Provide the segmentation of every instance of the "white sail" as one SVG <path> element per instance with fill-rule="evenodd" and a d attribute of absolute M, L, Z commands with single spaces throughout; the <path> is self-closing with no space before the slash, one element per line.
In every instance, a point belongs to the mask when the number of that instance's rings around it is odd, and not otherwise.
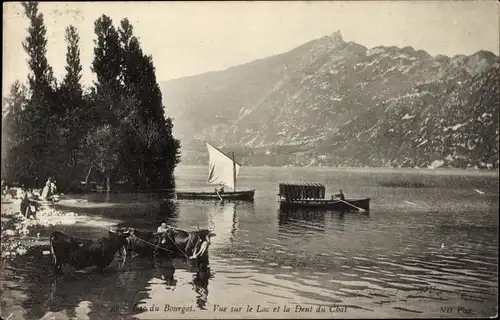
<path fill-rule="evenodd" d="M 232 159 L 208 143 L 206 143 L 208 149 L 209 157 L 209 173 L 208 177 L 207 184 L 217 185 L 221 183 L 233 190 L 235 190 L 235 179 L 238 174 L 240 166 L 239 164 L 233 162 L 233 159 Z"/>

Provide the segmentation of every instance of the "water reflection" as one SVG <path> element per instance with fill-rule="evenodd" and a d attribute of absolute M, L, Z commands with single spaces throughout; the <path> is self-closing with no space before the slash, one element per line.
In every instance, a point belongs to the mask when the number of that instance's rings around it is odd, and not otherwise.
<path fill-rule="evenodd" d="M 174 291 L 177 284 L 177 280 L 174 277 L 175 271 L 175 267 L 171 258 L 163 263 L 161 267 L 157 264 L 155 264 L 155 268 L 156 272 L 160 274 L 160 278 L 165 281 L 166 289 Z"/>
<path fill-rule="evenodd" d="M 114 312 L 121 313 L 125 315 L 130 313 L 130 307 L 136 299 L 137 290 L 129 290 L 131 285 L 135 288 L 147 285 L 147 272 L 130 272 L 130 270 L 121 270 L 113 266 L 105 269 L 102 275 L 92 269 L 82 272 L 71 272 L 59 277 L 52 275 L 50 257 L 40 255 L 40 248 L 33 247 L 29 249 L 26 255 L 18 257 L 11 262 L 11 266 L 3 270 L 4 284 L 9 293 L 14 296 L 21 294 L 25 296 L 21 306 L 26 310 L 25 319 L 39 319 L 48 313 L 54 315 L 62 315 L 79 319 L 90 318 L 101 319 Z"/>
<path fill-rule="evenodd" d="M 305 229 L 306 231 L 323 232 L 325 231 L 325 215 L 330 214 L 326 212 L 319 210 L 295 209 L 291 210 L 287 210 L 280 209 L 278 212 L 278 219 L 279 231 L 281 232 L 290 233 L 288 232 L 294 233 L 301 232 L 301 229 Z"/>
<path fill-rule="evenodd" d="M 198 226 L 201 228 L 209 227 L 214 229 L 216 236 L 211 239 L 210 250 L 215 249 L 216 250 L 226 248 L 232 245 L 236 240 L 238 234 L 240 219 L 238 215 L 242 214 L 246 216 L 253 217 L 254 213 L 254 207 L 253 203 L 243 202 L 225 202 L 219 201 L 215 202 L 196 203 L 197 208 L 200 212 L 200 214 L 192 218 L 192 226 Z M 189 206 L 185 205 L 180 207 L 183 212 L 189 209 L 193 212 L 193 205 Z M 181 214 L 185 220 L 186 215 L 182 212 Z"/>
<path fill-rule="evenodd" d="M 209 280 L 211 277 L 210 269 L 206 268 L 201 268 L 203 269 L 198 270 L 194 276 L 193 274 L 193 281 L 189 283 L 193 286 L 192 287 L 196 294 L 196 303 L 199 309 L 206 310 L 206 305 L 208 301 L 208 296 L 209 292 L 208 288 Z"/>
<path fill-rule="evenodd" d="M 201 310 L 206 310 L 207 308 L 209 289 L 209 281 L 214 277 L 210 267 L 206 265 L 202 265 L 192 273 L 191 268 L 185 265 L 183 259 L 176 258 L 164 261 L 161 267 L 155 267 L 155 271 L 150 274 L 150 280 L 147 282 L 146 291 L 142 293 L 142 298 L 133 306 L 136 313 L 147 312 L 156 310 L 149 310 L 150 306 L 161 306 L 160 311 L 164 311 L 165 305 L 172 307 L 177 305 L 173 302 L 180 296 L 186 297 L 185 289 L 191 287 L 196 305 Z M 181 304 L 186 305 L 185 301 Z"/>
<path fill-rule="evenodd" d="M 238 226 L 237 227 L 236 207 L 235 203 L 221 202 L 214 205 L 208 212 L 210 224 L 213 229 L 216 236 L 212 238 L 211 243 L 210 249 L 215 249 L 230 245 L 234 240 Z"/>

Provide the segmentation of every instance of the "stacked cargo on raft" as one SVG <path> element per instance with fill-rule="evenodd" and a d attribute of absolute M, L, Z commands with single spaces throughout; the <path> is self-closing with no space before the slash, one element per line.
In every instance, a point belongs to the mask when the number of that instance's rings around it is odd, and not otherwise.
<path fill-rule="evenodd" d="M 326 188 L 322 184 L 318 183 L 307 183 L 301 184 L 289 183 L 285 184 L 280 182 L 279 187 L 279 194 L 288 200 L 307 199 L 325 199 L 325 194 Z"/>
<path fill-rule="evenodd" d="M 319 183 L 279 183 L 279 194 L 280 208 L 290 209 L 291 208 L 319 208 L 341 212 L 368 212 L 370 209 L 370 198 L 358 199 L 345 199 L 335 198 L 332 194 L 331 199 L 326 199 L 326 190 L 325 186 Z"/>

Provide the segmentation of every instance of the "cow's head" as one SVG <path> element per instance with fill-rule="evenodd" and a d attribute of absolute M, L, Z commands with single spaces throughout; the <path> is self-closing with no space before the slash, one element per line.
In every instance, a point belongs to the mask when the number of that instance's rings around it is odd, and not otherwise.
<path fill-rule="evenodd" d="M 126 247 L 129 243 L 129 238 L 132 234 L 132 232 L 127 228 L 122 227 L 120 228 L 110 228 L 109 231 L 109 235 L 112 237 L 117 237 L 122 245 Z"/>

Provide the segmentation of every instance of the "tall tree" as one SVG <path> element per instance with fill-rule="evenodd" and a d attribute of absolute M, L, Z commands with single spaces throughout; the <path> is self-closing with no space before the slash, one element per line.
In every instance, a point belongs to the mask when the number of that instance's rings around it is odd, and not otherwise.
<path fill-rule="evenodd" d="M 23 47 L 25 51 L 29 56 L 28 63 L 31 73 L 28 77 L 32 98 L 38 100 L 50 98 L 54 83 L 53 71 L 46 58 L 47 48 L 47 31 L 44 23 L 43 14 L 38 12 L 38 1 L 30 1 L 28 2 L 22 2 L 26 17 L 30 20 L 30 25 L 27 31 L 29 34 L 23 43 Z"/>
<path fill-rule="evenodd" d="M 130 59 L 132 59 L 131 55 L 130 44 L 133 38 L 133 28 L 128 19 L 126 18 L 120 22 L 120 26 L 118 30 L 120 42 L 121 52 L 122 62 L 121 60 L 122 67 L 121 71 L 122 75 L 121 79 L 125 87 L 131 82 L 129 68 Z"/>
<path fill-rule="evenodd" d="M 94 52 L 94 58 L 91 69 L 97 75 L 97 81 L 95 84 L 97 92 L 109 90 L 113 95 L 110 102 L 116 104 L 121 93 L 121 62 L 122 58 L 119 39 L 119 34 L 113 25 L 110 17 L 104 15 L 94 22 L 94 30 L 97 37 L 94 41 L 95 45 Z M 113 105 L 109 107 L 111 108 L 117 107 L 117 105 Z"/>
<path fill-rule="evenodd" d="M 63 85 L 75 98 L 81 98 L 83 90 L 82 89 L 82 85 L 80 84 L 82 68 L 80 58 L 80 53 L 79 44 L 80 38 L 75 27 L 71 25 L 66 28 L 65 35 L 65 39 L 67 43 L 66 62 L 66 74 L 64 78 Z"/>
<path fill-rule="evenodd" d="M 122 60 L 123 81 L 126 92 L 136 101 L 133 109 L 129 110 L 128 117 L 121 119 L 127 119 L 127 150 L 133 150 L 132 154 L 126 159 L 129 163 L 130 174 L 139 185 L 149 188 L 162 187 L 166 188 L 173 187 L 173 171 L 179 160 L 178 154 L 179 150 L 179 141 L 173 138 L 171 133 L 172 125 L 171 119 L 165 119 L 161 92 L 156 79 L 155 70 L 152 57 L 144 54 L 138 39 L 133 36 L 132 27 L 127 19 L 123 19 L 119 30 L 123 61 Z"/>
<path fill-rule="evenodd" d="M 173 174 L 175 167 L 179 162 L 180 142 L 172 136 L 172 130 L 173 126 L 172 119 L 165 116 L 162 100 L 162 94 L 156 79 L 154 63 L 151 56 L 143 56 L 143 75 L 142 88 L 140 89 L 141 99 L 147 107 L 143 109 L 143 114 L 144 124 L 148 127 L 153 127 L 152 124 L 157 126 L 159 133 L 158 138 L 149 149 L 150 155 L 150 164 L 146 167 L 150 168 L 148 175 L 151 179 L 152 186 L 166 188 L 174 186 L 174 179 Z"/>
<path fill-rule="evenodd" d="M 120 131 L 120 109 L 122 106 L 123 96 L 122 75 L 121 69 L 122 57 L 119 39 L 119 34 L 113 25 L 110 17 L 104 15 L 95 21 L 94 26 L 94 30 L 97 38 L 95 40 L 94 57 L 91 69 L 96 75 L 94 102 L 95 106 L 93 111 L 95 118 L 100 119 L 98 123 L 95 123 L 95 127 L 89 129 L 88 137 L 101 137 L 105 132 L 107 137 L 112 136 L 116 152 L 122 148 L 122 142 Z M 109 159 L 116 159 L 115 155 L 108 154 L 105 159 L 89 159 L 88 163 L 103 163 L 107 164 L 97 167 L 105 171 L 107 179 L 107 189 L 111 190 L 111 178 L 113 171 L 117 170 L 118 161 L 109 161 Z M 88 154 L 88 157 L 101 157 L 105 154 L 97 152 L 93 154 Z M 97 140 L 93 150 L 99 150 L 101 144 Z"/>
<path fill-rule="evenodd" d="M 87 170 L 84 168 L 80 168 L 78 158 L 78 150 L 80 147 L 80 141 L 85 135 L 88 128 L 88 109 L 83 97 L 83 90 L 80 82 L 82 75 L 82 67 L 80 59 L 79 36 L 75 27 L 70 25 L 65 29 L 65 39 L 67 44 L 66 57 L 66 72 L 62 84 L 58 90 L 56 99 L 58 106 L 56 113 L 55 125 L 57 129 L 57 135 L 60 143 L 55 144 L 54 151 L 58 156 L 56 160 L 61 169 L 61 177 L 58 181 L 61 187 L 70 187 L 82 172 Z"/>
<path fill-rule="evenodd" d="M 28 29 L 28 35 L 23 43 L 23 47 L 28 56 L 28 63 L 30 70 L 28 78 L 30 93 L 30 100 L 23 113 L 24 121 L 30 125 L 30 132 L 21 132 L 20 134 L 27 134 L 23 143 L 29 146 L 21 149 L 26 150 L 25 159 L 32 159 L 22 174 L 26 176 L 45 178 L 45 176 L 53 174 L 56 169 L 50 158 L 53 153 L 51 149 L 57 137 L 54 131 L 53 118 L 55 81 L 52 69 L 49 65 L 46 57 L 47 49 L 47 31 L 44 23 L 43 14 L 38 12 L 38 2 L 21 2 L 30 23 Z"/>
<path fill-rule="evenodd" d="M 141 103 L 138 99 L 137 85 L 141 80 L 140 62 L 143 54 L 139 44 L 137 38 L 133 36 L 133 27 L 126 18 L 121 21 L 119 30 L 122 55 L 122 79 L 124 87 L 124 92 L 134 103 L 128 104 L 128 108 L 122 108 L 122 130 L 124 147 L 122 150 L 122 154 L 124 169 L 128 177 L 134 184 L 135 188 L 145 184 L 144 163 L 142 160 L 145 155 L 143 147 L 137 137 L 137 130 L 140 123 L 139 114 L 141 107 Z"/>

